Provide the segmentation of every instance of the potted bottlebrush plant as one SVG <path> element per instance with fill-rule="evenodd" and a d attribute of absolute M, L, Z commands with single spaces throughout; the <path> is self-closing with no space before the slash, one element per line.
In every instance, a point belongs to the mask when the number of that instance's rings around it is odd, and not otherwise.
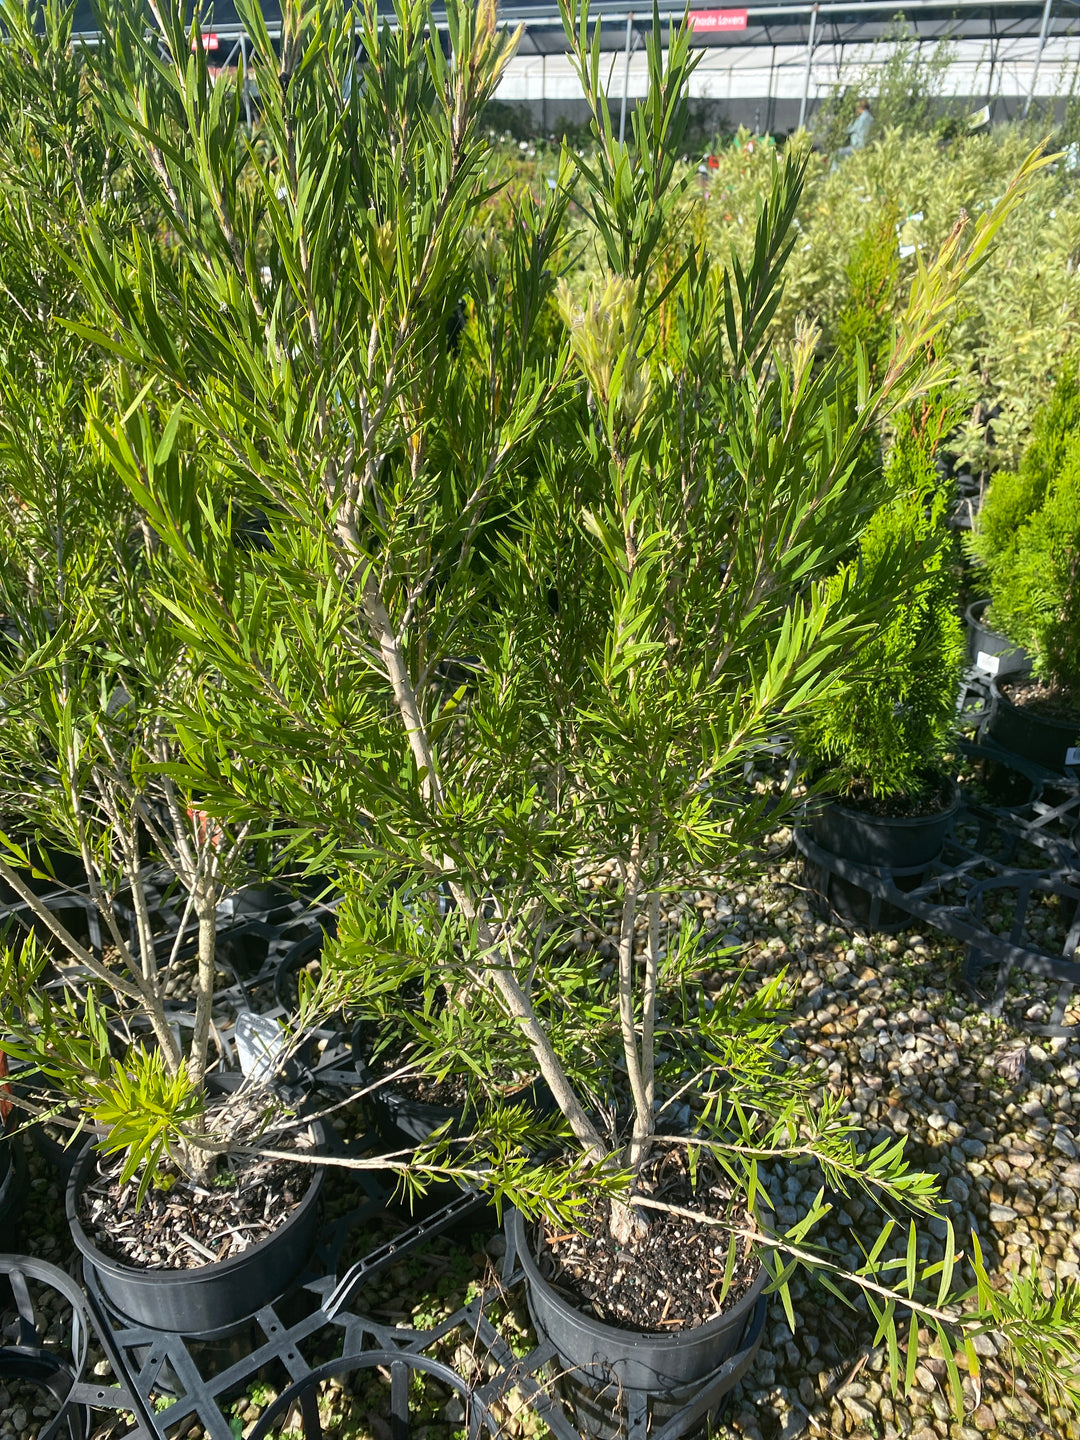
<path fill-rule="evenodd" d="M 110 1300 L 127 1316 L 159 1328 L 204 1332 L 231 1323 L 282 1291 L 313 1248 L 322 1172 L 235 1158 L 237 1149 L 264 1141 L 292 1143 L 297 1116 L 269 1085 L 278 1067 L 269 1063 L 246 1083 L 220 1027 L 236 1017 L 216 1012 L 214 996 L 220 982 L 219 906 L 249 870 L 247 831 L 219 825 L 165 771 L 179 749 L 166 715 L 189 660 L 160 615 L 144 605 L 148 575 L 136 552 L 125 554 L 121 572 L 132 589 L 110 583 L 103 556 L 66 508 L 53 506 L 52 519 L 73 555 L 38 600 L 17 584 L 19 572 L 8 566 L 0 585 L 43 639 L 0 660 L 0 793 L 50 853 L 78 855 L 87 883 L 41 895 L 31 884 L 33 864 L 17 840 L 0 836 L 0 874 L 17 899 L 0 952 L 0 982 L 6 999 L 3 1050 L 19 1063 L 19 1102 L 32 1113 L 74 1115 L 96 1135 L 76 1161 L 67 1188 L 68 1217 L 77 1246 Z M 55 469 L 15 476 L 9 453 L 3 482 L 21 490 L 28 551 L 33 551 L 34 508 Z M 101 530 L 118 496 L 83 473 L 71 489 L 81 505 L 93 507 Z M 10 403 L 0 422 L 9 437 L 19 426 Z M 222 1071 L 233 1075 L 229 1094 L 215 1088 Z M 130 508 L 111 512 L 127 531 Z M 302 1126 L 300 1150 L 312 1142 Z"/>
<path fill-rule="evenodd" d="M 882 570 L 892 571 L 900 555 L 908 583 L 887 620 L 848 657 L 848 678 L 834 695 L 798 728 L 796 742 L 808 783 L 840 792 L 832 800 L 814 799 L 809 806 L 808 829 L 814 841 L 832 854 L 865 866 L 900 871 L 897 882 L 908 889 L 919 881 L 924 866 L 937 857 L 961 800 L 948 766 L 964 652 L 953 538 L 946 519 L 950 498 L 933 465 L 934 441 L 950 427 L 946 409 L 940 401 L 914 419 L 910 413 L 899 417 L 886 469 L 901 495 L 879 509 L 860 538 L 858 552 L 829 581 L 838 591 L 850 586 L 876 593 Z M 858 923 L 867 923 L 869 897 L 850 882 L 840 881 L 828 888 L 832 904 Z"/>
<path fill-rule="evenodd" d="M 243 827 L 230 829 L 207 816 L 197 795 L 167 775 L 179 747 L 170 716 L 177 695 L 193 682 L 193 662 L 152 594 L 155 537 L 91 439 L 87 424 L 108 365 L 103 354 L 67 329 L 84 315 L 61 249 L 91 216 L 104 234 L 131 227 L 125 180 L 86 69 L 70 48 L 70 17 L 51 10 L 43 27 L 14 8 L 3 13 L 4 30 L 19 41 L 0 48 L 0 101 L 4 106 L 5 181 L 0 194 L 0 304 L 5 320 L 5 361 L 0 380 L 0 612 L 19 618 L 0 651 L 0 813 L 19 821 L 0 835 L 0 874 L 8 907 L 0 949 L 0 991 L 5 996 L 0 1048 L 17 1063 L 17 1106 L 95 1135 L 77 1158 L 66 1198 L 75 1242 L 112 1303 L 130 1317 L 160 1328 L 206 1330 L 231 1322 L 283 1290 L 314 1246 L 321 1171 L 236 1155 L 261 1137 L 311 1147 L 308 1128 L 257 1072 L 225 1105 L 214 1089 L 224 1050 L 241 1080 L 213 1002 L 220 976 L 219 905 L 247 874 L 251 844 Z"/>
<path fill-rule="evenodd" d="M 1030 671 L 998 672 L 991 684 L 992 704 L 986 734 L 1004 748 L 1050 771 L 1060 771 L 1080 757 L 1074 752 L 1080 733 L 1080 598 L 1077 569 L 1080 564 L 1080 391 L 1074 363 L 1062 376 L 1054 394 L 1032 422 L 1032 437 L 1016 472 L 997 472 L 992 481 L 970 545 L 985 567 L 990 615 L 1011 643 L 1032 657 Z"/>
<path fill-rule="evenodd" d="M 723 267 L 686 242 L 676 171 L 691 61 L 687 28 L 672 28 L 665 62 L 658 20 L 649 44 L 650 87 L 628 148 L 613 137 L 584 8 L 564 16 L 599 135 L 594 159 L 563 157 L 554 189 L 494 224 L 481 116 L 513 47 L 490 6 L 448 9 L 449 54 L 431 42 L 432 12 L 401 0 L 391 27 L 369 3 L 359 15 L 364 84 L 341 85 L 356 52 L 353 15 L 336 4 L 286 5 L 279 57 L 256 9 L 240 0 L 265 120 L 260 149 L 241 147 L 236 109 L 218 103 L 179 19 L 159 13 L 169 65 L 129 11 L 111 10 L 109 93 L 117 138 L 178 238 L 166 260 L 136 242 L 103 247 L 88 225 L 75 256 L 98 338 L 118 361 L 95 431 L 169 556 L 161 583 L 177 630 L 215 679 L 197 688 L 183 717 L 184 777 L 223 824 L 286 824 L 312 866 L 334 854 L 346 896 L 324 958 L 368 1014 L 408 1013 L 433 1075 L 479 1055 L 473 1093 L 482 1101 L 496 1075 L 543 1076 L 557 1108 L 552 1120 L 488 1100 L 472 1136 L 437 1136 L 409 1159 L 408 1184 L 439 1174 L 471 1179 L 526 1216 L 533 1314 L 584 1388 L 580 1413 L 607 1427 L 620 1401 L 587 1393 L 619 1380 L 656 1416 L 702 1385 L 738 1344 L 755 1288 L 785 1293 L 793 1264 L 838 1270 L 802 1242 L 828 1210 L 823 1198 L 791 1232 L 772 1229 L 755 1162 L 790 1149 L 819 1158 L 829 1184 L 932 1210 L 933 1181 L 906 1166 L 899 1143 L 860 1153 L 845 1117 L 811 1102 L 812 1075 L 777 1071 L 774 1047 L 786 992 L 779 978 L 746 998 L 734 982 L 710 1008 L 693 980 L 704 964 L 700 935 L 665 921 L 666 898 L 740 857 L 797 799 L 745 775 L 776 733 L 835 691 L 834 658 L 886 621 L 907 571 L 883 566 L 880 593 L 828 584 L 878 506 L 904 495 L 905 480 L 857 464 L 868 431 L 944 378 L 927 356 L 962 283 L 1043 162 L 1034 154 L 967 245 L 959 228 L 918 281 L 877 386 L 813 365 L 815 334 L 802 331 L 792 368 L 770 368 L 767 341 L 803 171 L 798 159 L 774 171 L 749 268 Z M 956 1332 L 997 1324 L 994 1295 L 960 1316 L 919 1287 L 942 1270 L 911 1259 L 899 1290 L 888 1289 L 888 1233 L 857 1280 L 895 1357 L 896 1306 L 910 1306 L 951 1350 Z M 601 277 L 579 293 L 559 289 L 565 211 L 575 187 L 594 222 Z M 625 1274 L 600 1266 L 553 1316 L 548 1261 L 592 1235 Z M 705 1284 L 676 1270 L 642 1290 L 618 1289 L 662 1236 L 709 1259 Z M 1067 1327 L 1031 1319 L 1014 1330 L 1023 1361 L 1067 1353 Z M 237 512 L 270 516 L 267 546 L 240 553 L 231 538 Z M 448 693 L 448 661 L 465 654 L 470 675 Z M 599 1333 L 572 1317 L 608 1300 Z M 175 470 L 198 424 L 198 461 Z M 133 403 L 152 376 L 154 407 Z M 563 1339 L 586 1331 L 584 1355 Z"/>

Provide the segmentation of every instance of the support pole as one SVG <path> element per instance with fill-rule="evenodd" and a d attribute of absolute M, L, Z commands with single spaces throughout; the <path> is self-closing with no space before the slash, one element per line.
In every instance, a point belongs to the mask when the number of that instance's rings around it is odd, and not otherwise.
<path fill-rule="evenodd" d="M 813 55 L 815 46 L 818 11 L 818 7 L 816 3 L 811 11 L 810 24 L 803 87 L 798 124 L 800 129 L 804 126 L 807 106 Z"/>
<path fill-rule="evenodd" d="M 633 12 L 627 14 L 624 73 L 620 113 L 619 144 L 623 143 L 624 139 L 631 52 L 633 36 Z"/>
<path fill-rule="evenodd" d="M 771 134 L 774 121 L 774 105 L 773 82 L 776 65 L 776 54 L 777 48 L 775 44 L 771 48 L 771 57 L 769 70 L 765 133 Z"/>
<path fill-rule="evenodd" d="M 1030 87 L 1022 111 L 1022 118 L 1027 119 L 1033 98 L 1041 61 L 1047 37 L 1053 4 L 1053 0 L 1045 0 L 1036 54 L 1031 79 Z"/>
<path fill-rule="evenodd" d="M 546 61 L 547 57 L 546 52 L 543 52 L 541 58 L 541 131 L 545 137 L 547 133 L 546 78 Z"/>
<path fill-rule="evenodd" d="M 248 57 L 246 35 L 241 35 L 240 42 L 240 48 L 243 101 L 246 121 L 249 131 L 252 126 L 252 117 L 250 79 L 248 71 Z"/>

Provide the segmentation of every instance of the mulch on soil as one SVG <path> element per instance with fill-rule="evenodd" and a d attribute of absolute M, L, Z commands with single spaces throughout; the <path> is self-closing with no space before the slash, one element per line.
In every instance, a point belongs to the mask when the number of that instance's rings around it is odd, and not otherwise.
<path fill-rule="evenodd" d="M 1042 718 L 1064 721 L 1080 721 L 1080 704 L 1074 696 L 1058 688 L 1033 679 L 999 680 L 999 690 L 1014 705 Z"/>
<path fill-rule="evenodd" d="M 934 774 L 927 776 L 920 790 L 888 796 L 874 796 L 867 785 L 860 782 L 839 799 L 843 807 L 864 814 L 885 818 L 915 818 L 937 814 L 947 809 L 954 799 L 954 792 L 946 777 Z"/>
<path fill-rule="evenodd" d="M 545 1222 L 542 1227 L 539 1263 L 542 1275 L 577 1308 L 619 1328 L 640 1333 L 672 1333 L 704 1324 L 735 1304 L 750 1289 L 761 1267 L 747 1240 L 737 1240 L 734 1266 L 727 1292 L 720 1303 L 728 1260 L 729 1232 L 716 1225 L 700 1225 L 683 1216 L 650 1210 L 643 1212 L 648 1225 L 643 1236 L 620 1246 L 609 1233 L 607 1204 L 595 1205 L 581 1231 L 568 1231 Z M 651 1198 L 729 1222 L 736 1230 L 754 1230 L 754 1223 L 741 1199 L 733 1199 L 728 1188 L 701 1175 L 695 1192 L 680 1154 L 667 1154 L 653 1162 L 640 1191 Z"/>
<path fill-rule="evenodd" d="M 165 1270 L 191 1270 L 240 1254 L 275 1231 L 299 1205 L 317 1173 L 313 1166 L 296 1162 L 231 1157 L 221 1185 L 204 1186 L 191 1181 L 171 1167 L 166 1172 L 174 1181 L 168 1190 L 150 1189 L 141 1208 L 136 1208 L 136 1184 L 119 1185 L 120 1162 L 98 1162 L 97 1177 L 87 1185 L 80 1198 L 79 1219 L 93 1244 L 106 1255 L 125 1264 Z"/>

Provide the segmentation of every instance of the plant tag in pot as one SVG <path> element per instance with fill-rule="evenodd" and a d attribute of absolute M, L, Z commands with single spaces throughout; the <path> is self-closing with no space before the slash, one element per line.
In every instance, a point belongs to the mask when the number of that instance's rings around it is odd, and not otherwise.
<path fill-rule="evenodd" d="M 239 1065 L 244 1077 L 259 1080 L 269 1079 L 284 1048 L 284 1036 L 279 1022 L 275 1019 L 242 1009 L 237 1015 L 235 1026 L 235 1041 Z"/>
<path fill-rule="evenodd" d="M 1000 657 L 987 652 L 979 651 L 976 658 L 976 668 L 992 676 L 996 676 L 1000 668 Z"/>
<path fill-rule="evenodd" d="M 1080 747 L 1076 746 L 1071 746 L 1066 750 L 1065 763 L 1068 766 L 1075 766 L 1080 765 Z"/>

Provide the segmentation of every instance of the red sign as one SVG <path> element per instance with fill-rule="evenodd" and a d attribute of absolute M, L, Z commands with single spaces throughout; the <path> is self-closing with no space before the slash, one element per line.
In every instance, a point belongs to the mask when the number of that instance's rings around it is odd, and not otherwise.
<path fill-rule="evenodd" d="M 696 32 L 714 33 L 724 31 L 739 31 L 747 29 L 748 17 L 748 10 L 710 10 L 690 12 L 689 19 L 691 29 Z"/>
<path fill-rule="evenodd" d="M 214 52 L 219 48 L 219 39 L 216 34 L 203 32 L 200 37 L 201 46 L 205 51 Z M 191 47 L 193 54 L 197 48 L 197 43 L 193 38 Z"/>

